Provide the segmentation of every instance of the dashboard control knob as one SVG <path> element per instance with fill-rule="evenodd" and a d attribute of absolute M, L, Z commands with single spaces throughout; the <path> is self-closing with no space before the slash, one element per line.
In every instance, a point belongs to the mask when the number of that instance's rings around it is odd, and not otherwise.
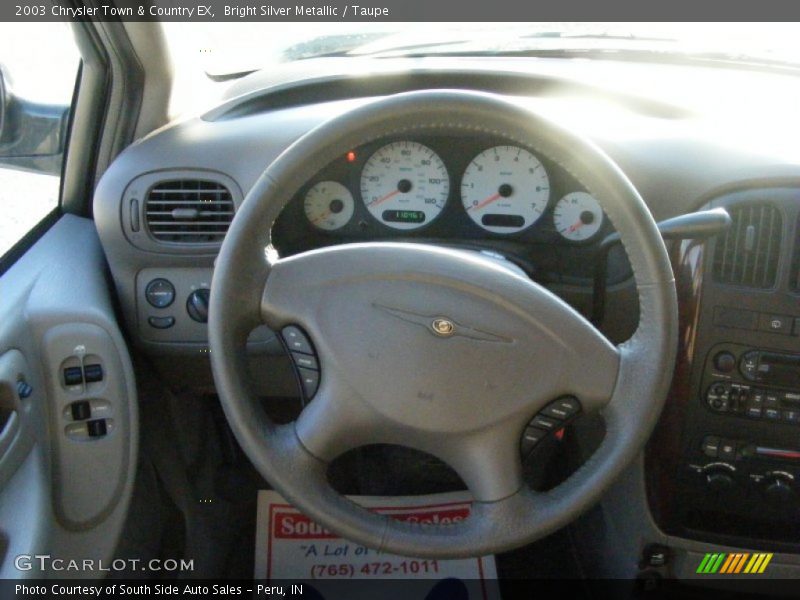
<path fill-rule="evenodd" d="M 192 292 L 187 299 L 186 305 L 186 309 L 189 315 L 194 321 L 202 323 L 207 323 L 209 306 L 210 292 L 209 288 L 201 288 Z"/>
<path fill-rule="evenodd" d="M 734 469 L 723 464 L 719 464 L 706 469 L 705 473 L 707 486 L 712 493 L 720 494 L 730 491 L 735 485 L 735 480 L 733 476 Z"/>
<path fill-rule="evenodd" d="M 157 278 L 148 283 L 145 290 L 145 297 L 148 303 L 157 309 L 165 308 L 171 305 L 175 297 L 175 289 L 173 285 L 170 281 L 163 278 Z"/>
<path fill-rule="evenodd" d="M 773 473 L 767 478 L 765 483 L 764 494 L 767 499 L 774 502 L 783 504 L 791 501 L 795 498 L 795 493 L 792 478 L 786 474 L 778 473 Z"/>
<path fill-rule="evenodd" d="M 714 356 L 713 363 L 716 370 L 722 373 L 730 373 L 736 368 L 736 357 L 731 352 L 723 351 L 718 353 Z"/>

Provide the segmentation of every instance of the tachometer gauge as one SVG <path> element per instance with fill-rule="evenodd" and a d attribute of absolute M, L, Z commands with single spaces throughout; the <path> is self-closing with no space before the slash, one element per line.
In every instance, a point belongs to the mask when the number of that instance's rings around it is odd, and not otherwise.
<path fill-rule="evenodd" d="M 392 228 L 408 230 L 418 228 L 431 222 L 442 212 L 449 194 L 449 177 L 443 162 L 433 150 L 419 143 L 408 141 L 390 143 L 376 151 L 365 164 L 361 177 L 361 192 L 364 203 L 371 214 L 382 223 Z"/>
<path fill-rule="evenodd" d="M 512 146 L 498 146 L 486 150 L 474 158 L 464 172 L 461 192 L 463 205 L 471 219 L 485 230 L 496 233 L 507 234 L 519 232 L 534 224 L 546 209 L 549 198 L 549 180 L 545 168 L 533 154 L 523 148 Z"/>
<path fill-rule="evenodd" d="M 330 231 L 339 229 L 348 223 L 354 213 L 355 204 L 352 194 L 344 185 L 334 181 L 323 181 L 314 185 L 306 194 L 304 200 L 304 212 L 310 223 L 320 229 Z"/>
<path fill-rule="evenodd" d="M 556 203 L 553 214 L 555 228 L 563 237 L 571 241 L 584 241 L 594 236 L 601 228 L 604 218 L 604 214 L 597 200 L 587 192 L 573 192 L 564 196 Z"/>

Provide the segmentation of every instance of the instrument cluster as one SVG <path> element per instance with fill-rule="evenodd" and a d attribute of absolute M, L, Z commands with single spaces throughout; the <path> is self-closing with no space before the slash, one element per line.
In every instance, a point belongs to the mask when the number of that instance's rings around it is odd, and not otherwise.
<path fill-rule="evenodd" d="M 499 240 L 580 245 L 596 241 L 611 228 L 597 200 L 565 171 L 534 150 L 499 140 L 465 135 L 387 139 L 352 149 L 343 149 L 341 157 L 311 178 L 289 205 L 276 226 L 274 238 L 278 242 L 292 230 L 307 238 L 311 246 L 374 239 L 410 238 L 476 240 Z"/>

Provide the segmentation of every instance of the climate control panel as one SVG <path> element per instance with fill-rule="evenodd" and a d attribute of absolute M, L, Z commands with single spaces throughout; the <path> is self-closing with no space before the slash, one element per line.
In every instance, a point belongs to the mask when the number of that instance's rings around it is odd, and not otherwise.
<path fill-rule="evenodd" d="M 683 451 L 674 496 L 681 498 L 675 510 L 684 535 L 695 530 L 706 536 L 711 532 L 734 536 L 762 536 L 776 540 L 795 539 L 785 524 L 797 522 L 800 517 L 800 385 L 795 385 L 795 365 L 800 364 L 800 355 L 732 343 L 719 343 L 709 347 L 695 381 L 696 394 L 689 409 L 690 417 L 683 432 Z"/>

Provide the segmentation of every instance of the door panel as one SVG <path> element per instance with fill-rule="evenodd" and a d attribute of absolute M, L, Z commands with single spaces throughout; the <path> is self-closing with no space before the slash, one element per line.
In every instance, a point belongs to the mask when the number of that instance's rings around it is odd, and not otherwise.
<path fill-rule="evenodd" d="M 134 479 L 138 429 L 135 381 L 126 344 L 117 325 L 106 277 L 105 259 L 92 221 L 66 214 L 0 279 L 0 481 L 0 578 L 43 576 L 34 568 L 21 570 L 14 565 L 19 554 L 50 554 L 53 558 L 111 560 L 126 513 Z M 58 576 L 102 576 L 102 572 L 59 572 Z"/>
<path fill-rule="evenodd" d="M 15 473 L 17 467 L 31 451 L 34 439 L 30 424 L 30 400 L 34 388 L 30 385 L 31 376 L 30 371 L 22 352 L 13 348 L 0 356 L 0 487 Z"/>

